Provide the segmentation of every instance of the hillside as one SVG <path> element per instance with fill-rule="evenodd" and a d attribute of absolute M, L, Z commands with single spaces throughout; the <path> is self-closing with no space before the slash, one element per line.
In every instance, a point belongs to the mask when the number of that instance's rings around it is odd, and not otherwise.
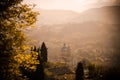
<path fill-rule="evenodd" d="M 105 7 L 97 8 L 93 8 L 88 10 L 81 13 L 73 12 L 73 11 L 57 10 L 47 10 L 41 9 L 37 9 L 35 10 L 40 11 L 40 16 L 38 16 L 38 19 L 37 26 L 44 25 L 52 25 L 59 24 L 74 23 L 78 23 L 88 21 L 97 21 L 107 23 L 119 23 L 120 19 L 120 15 L 119 17 L 120 11 L 120 6 L 107 6 Z"/>
<path fill-rule="evenodd" d="M 91 9 L 82 13 L 74 13 L 73 11 L 71 15 L 71 11 L 63 12 L 56 11 L 56 13 L 53 11 L 51 11 L 51 14 L 46 12 L 46 20 L 48 20 L 48 24 L 44 19 L 42 21 L 47 23 L 44 24 L 40 21 L 39 27 L 37 27 L 31 30 L 27 31 L 28 36 L 38 41 L 35 44 L 35 45 L 40 46 L 43 41 L 45 41 L 48 48 L 49 56 L 49 60 L 52 61 L 59 61 L 62 59 L 61 56 L 61 48 L 62 48 L 64 43 L 65 43 L 70 46 L 71 50 L 70 57 L 66 57 L 69 58 L 73 57 L 72 58 L 70 62 L 72 62 L 69 64 L 74 64 L 78 61 L 85 58 L 96 63 L 105 63 L 105 62 L 109 63 L 111 60 L 113 54 L 119 52 L 116 50 L 119 50 L 120 46 L 118 43 L 120 40 L 120 26 L 119 21 L 120 14 L 119 16 L 120 11 L 120 7 L 118 6 L 108 6 L 104 7 L 95 9 Z M 61 19 L 59 23 L 59 21 L 55 23 L 53 22 L 58 20 Z M 67 19 L 67 20 L 65 18 L 65 16 L 72 19 Z M 43 12 L 44 16 L 40 16 L 44 18 L 45 14 Z M 73 15 L 74 14 L 74 16 L 70 16 Z M 66 22 L 64 22 L 65 20 L 66 20 Z M 64 17 L 64 18 L 60 18 L 63 17 Z M 81 16 L 82 14 L 82 18 Z"/>
<path fill-rule="evenodd" d="M 43 24 L 48 25 L 61 24 L 68 23 L 67 19 L 68 20 L 69 20 L 77 16 L 79 14 L 77 13 L 72 11 L 58 10 L 47 10 L 41 9 L 37 9 L 37 11 L 40 11 L 40 16 L 38 16 L 38 22 L 39 20 L 38 24 L 41 25 Z"/>
<path fill-rule="evenodd" d="M 91 9 L 84 12 L 79 15 L 75 18 L 74 17 L 71 21 L 71 24 L 73 21 L 73 23 L 75 22 L 80 23 L 78 22 L 92 21 L 97 21 L 105 23 L 107 23 L 112 24 L 117 23 L 115 24 L 120 23 L 119 20 L 120 22 L 120 6 L 105 6 L 107 7 L 97 8 Z"/>

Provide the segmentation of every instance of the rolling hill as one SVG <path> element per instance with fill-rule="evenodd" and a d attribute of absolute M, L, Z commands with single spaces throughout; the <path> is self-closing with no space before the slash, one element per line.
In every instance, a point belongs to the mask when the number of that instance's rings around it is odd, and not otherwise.
<path fill-rule="evenodd" d="M 38 22 L 39 20 L 38 24 L 40 25 L 44 24 L 45 25 L 49 25 L 62 24 L 68 23 L 68 19 L 69 20 L 77 16 L 79 13 L 74 12 L 72 11 L 58 10 L 47 10 L 41 9 L 37 9 L 37 11 L 40 11 L 40 15 L 38 17 Z"/>
<path fill-rule="evenodd" d="M 70 11 L 54 10 L 48 10 L 50 11 L 45 10 L 41 11 L 41 17 L 39 17 L 38 20 L 37 27 L 31 30 L 29 30 L 26 32 L 28 36 L 38 41 L 33 45 L 41 46 L 40 45 L 44 40 L 48 48 L 49 56 L 49 60 L 52 61 L 58 61 L 60 60 L 61 52 L 61 48 L 62 48 L 64 43 L 65 43 L 70 46 L 71 50 L 71 57 L 76 57 L 77 61 L 78 61 L 85 58 L 90 60 L 94 62 L 104 63 L 105 62 L 110 62 L 110 59 L 113 58 L 109 55 L 119 52 L 120 45 L 118 44 L 120 40 L 120 16 L 120 6 L 106 6 L 104 7 L 91 9 L 86 11 L 82 13 L 78 13 Z M 72 58 L 71 60 L 74 64 L 74 60 Z"/>
<path fill-rule="evenodd" d="M 104 6 L 106 7 L 96 8 L 90 9 L 81 13 L 73 12 L 73 11 L 57 10 L 51 10 L 37 9 L 37 11 L 40 11 L 40 16 L 38 16 L 38 19 L 37 26 L 44 25 L 51 25 L 60 24 L 75 23 L 79 23 L 87 21 L 97 21 L 107 23 L 114 23 L 112 24 L 117 23 L 119 23 L 120 19 L 120 15 L 119 17 L 120 11 L 120 6 Z"/>

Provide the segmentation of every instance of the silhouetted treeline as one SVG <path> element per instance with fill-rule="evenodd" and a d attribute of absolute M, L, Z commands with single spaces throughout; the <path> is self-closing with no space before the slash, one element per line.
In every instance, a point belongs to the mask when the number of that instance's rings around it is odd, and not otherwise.
<path fill-rule="evenodd" d="M 48 56 L 47 48 L 44 42 L 43 42 L 41 46 L 42 47 L 36 48 L 36 46 L 32 47 L 31 50 L 32 51 L 38 52 L 38 60 L 42 63 L 47 62 L 48 59 L 47 54 Z"/>
<path fill-rule="evenodd" d="M 21 67 L 21 69 L 23 76 L 27 76 L 29 80 L 35 80 L 33 79 L 38 80 L 42 80 L 40 79 L 45 80 L 45 75 L 44 71 L 45 65 L 47 61 L 47 49 L 45 43 L 43 42 L 41 46 L 41 49 L 40 47 L 38 48 L 35 46 L 31 48 L 31 51 L 37 52 L 38 54 L 38 58 L 37 58 L 40 64 L 35 65 L 38 67 L 36 67 L 36 71 L 34 71 L 26 70 L 25 68 Z"/>
<path fill-rule="evenodd" d="M 116 66 L 108 66 L 110 65 L 106 66 L 91 64 L 90 64 L 86 67 L 88 68 L 84 68 L 82 63 L 80 61 L 77 66 L 75 77 L 75 80 L 85 80 L 83 79 L 92 80 L 120 80 L 120 67 Z M 87 70 L 86 72 L 84 71 Z"/>

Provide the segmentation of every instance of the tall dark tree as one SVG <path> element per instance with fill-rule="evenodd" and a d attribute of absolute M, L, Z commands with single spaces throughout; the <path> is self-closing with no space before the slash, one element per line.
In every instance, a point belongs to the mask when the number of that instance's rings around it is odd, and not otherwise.
<path fill-rule="evenodd" d="M 80 61 L 77 66 L 75 78 L 75 80 L 84 80 L 84 70 L 83 65 Z"/>
<path fill-rule="evenodd" d="M 48 55 L 47 48 L 44 42 L 43 41 L 41 48 L 41 58 L 43 62 L 47 62 L 48 59 L 47 56 Z"/>
<path fill-rule="evenodd" d="M 32 48 L 31 46 L 31 52 L 37 52 L 38 56 L 37 55 L 37 60 L 38 60 L 40 64 L 37 64 L 36 71 L 34 72 L 29 72 L 24 70 L 25 74 L 27 74 L 29 78 L 29 80 L 34 80 L 34 79 L 38 80 L 42 80 L 40 79 L 44 80 L 45 78 L 44 68 L 43 59 L 41 56 L 41 51 L 40 47 L 38 48 L 35 47 L 37 46 L 33 46 Z"/>
<path fill-rule="evenodd" d="M 34 76 L 36 80 L 41 80 L 39 79 L 45 80 L 45 76 L 44 69 L 43 59 L 41 55 L 40 46 L 37 50 L 36 48 L 36 52 L 38 53 L 38 58 L 37 59 L 39 60 L 40 64 L 37 65 L 36 71 L 34 75 L 36 76 Z"/>
<path fill-rule="evenodd" d="M 38 64 L 37 67 L 36 71 L 34 75 L 34 78 L 31 80 L 35 79 L 36 80 L 42 80 L 40 79 L 45 80 L 45 79 L 44 66 L 43 64 Z"/>

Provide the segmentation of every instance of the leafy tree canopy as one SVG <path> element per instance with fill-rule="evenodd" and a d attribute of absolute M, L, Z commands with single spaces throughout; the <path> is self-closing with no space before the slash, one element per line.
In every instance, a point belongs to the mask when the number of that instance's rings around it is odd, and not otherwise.
<path fill-rule="evenodd" d="M 36 60 L 37 58 L 37 53 L 33 52 L 29 52 L 30 48 L 26 43 L 27 40 L 25 35 L 23 31 L 26 28 L 31 26 L 36 22 L 38 13 L 33 11 L 33 7 L 32 5 L 22 4 L 21 3 L 22 0 L 0 0 L 0 66 L 0 79 L 5 80 L 24 80 L 21 77 L 22 75 L 19 68 L 20 66 L 24 66 L 26 69 L 35 70 L 35 65 L 40 63 Z"/>

